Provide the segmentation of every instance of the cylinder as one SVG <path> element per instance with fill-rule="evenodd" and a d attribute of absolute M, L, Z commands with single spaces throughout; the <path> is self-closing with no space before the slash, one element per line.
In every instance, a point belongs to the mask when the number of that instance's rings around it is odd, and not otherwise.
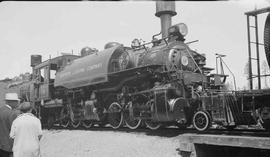
<path fill-rule="evenodd" d="M 31 67 L 33 67 L 41 63 L 42 61 L 42 56 L 40 55 L 31 55 Z"/>
<path fill-rule="evenodd" d="M 156 4 L 156 11 L 155 16 L 159 17 L 161 21 L 161 26 L 162 38 L 164 38 L 168 36 L 168 29 L 171 25 L 171 17 L 176 15 L 177 13 L 175 11 L 175 2 L 173 1 L 157 1 Z"/>

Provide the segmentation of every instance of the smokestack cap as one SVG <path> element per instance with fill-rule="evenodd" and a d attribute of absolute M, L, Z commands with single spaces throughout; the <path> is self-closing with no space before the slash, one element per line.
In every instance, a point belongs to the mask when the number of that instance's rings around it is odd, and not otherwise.
<path fill-rule="evenodd" d="M 159 17 L 164 14 L 170 14 L 171 16 L 175 16 L 177 14 L 175 10 L 175 2 L 173 1 L 157 1 L 156 4 L 156 11 L 155 16 Z"/>

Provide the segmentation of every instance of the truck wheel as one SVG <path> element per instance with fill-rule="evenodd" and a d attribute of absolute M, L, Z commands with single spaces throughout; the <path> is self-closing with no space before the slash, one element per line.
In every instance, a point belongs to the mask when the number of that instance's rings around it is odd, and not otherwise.
<path fill-rule="evenodd" d="M 199 131 L 204 131 L 206 130 L 210 127 L 211 123 L 211 119 L 208 113 L 204 111 L 198 111 L 194 114 L 193 119 L 193 126 Z"/>

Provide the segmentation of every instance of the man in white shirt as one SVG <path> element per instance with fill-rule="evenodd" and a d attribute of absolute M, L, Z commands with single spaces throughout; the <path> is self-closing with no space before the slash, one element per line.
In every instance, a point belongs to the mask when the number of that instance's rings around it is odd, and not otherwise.
<path fill-rule="evenodd" d="M 13 122 L 11 127 L 10 136 L 10 137 L 14 139 L 14 142 L 12 150 L 13 150 L 13 156 L 16 157 L 40 157 L 40 140 L 42 136 L 42 134 L 41 123 L 39 119 L 34 116 L 31 112 L 31 106 L 29 102 L 25 102 L 20 105 L 20 109 L 22 113 L 22 114 L 17 117 Z"/>

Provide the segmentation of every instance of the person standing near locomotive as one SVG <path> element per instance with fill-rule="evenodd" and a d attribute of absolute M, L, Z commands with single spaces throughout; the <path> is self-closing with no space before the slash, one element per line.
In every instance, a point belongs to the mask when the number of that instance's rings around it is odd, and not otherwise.
<path fill-rule="evenodd" d="M 32 110 L 31 105 L 29 102 L 24 102 L 19 107 L 22 113 L 22 114 L 17 117 L 12 124 L 10 133 L 10 137 L 15 140 L 14 141 L 13 148 L 12 147 L 14 157 L 40 157 L 40 142 L 42 135 L 42 131 L 41 124 L 40 120 L 31 113 Z"/>
<path fill-rule="evenodd" d="M 11 157 L 12 155 L 12 150 L 13 140 L 9 138 L 9 135 L 11 128 L 12 123 L 16 118 L 19 114 L 19 113 L 18 109 L 17 111 L 15 110 L 17 107 L 19 103 L 19 99 L 17 93 L 6 93 L 5 96 L 5 105 L 2 105 L 0 108 L 0 156 L 3 157 Z"/>

